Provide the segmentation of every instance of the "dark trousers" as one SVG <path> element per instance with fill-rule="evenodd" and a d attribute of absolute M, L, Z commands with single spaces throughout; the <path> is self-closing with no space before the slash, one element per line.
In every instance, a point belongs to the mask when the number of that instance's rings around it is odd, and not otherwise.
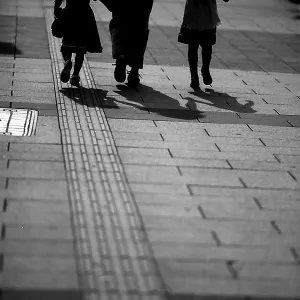
<path fill-rule="evenodd" d="M 153 4 L 153 0 L 117 0 L 116 3 L 109 26 L 112 44 L 112 55 L 115 60 L 120 55 L 125 55 L 126 62 L 129 66 L 137 68 L 143 68 L 144 55 L 147 45 L 149 33 L 149 26 L 148 28 L 149 19 Z"/>

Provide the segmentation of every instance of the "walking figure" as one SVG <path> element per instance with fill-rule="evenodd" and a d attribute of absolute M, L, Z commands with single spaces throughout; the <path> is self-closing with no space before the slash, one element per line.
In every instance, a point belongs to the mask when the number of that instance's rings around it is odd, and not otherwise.
<path fill-rule="evenodd" d="M 111 8 L 112 16 L 109 26 L 112 44 L 112 55 L 116 62 L 114 73 L 115 80 L 118 82 L 124 82 L 126 79 L 126 68 L 127 64 L 131 69 L 127 78 L 127 82 L 128 86 L 133 87 L 137 86 L 140 82 L 139 75 L 139 69 L 143 68 L 144 55 L 148 41 L 149 31 L 149 19 L 153 4 L 153 0 L 114 0 Z"/>
<path fill-rule="evenodd" d="M 202 63 L 201 74 L 205 85 L 212 85 L 212 78 L 210 72 L 210 66 L 212 54 L 212 47 L 216 42 L 216 28 L 220 23 L 220 19 L 218 13 L 216 0 L 186 0 L 184 14 L 182 23 L 178 37 L 178 42 L 183 43 L 188 45 L 188 59 L 191 77 L 190 87 L 194 89 L 199 89 L 198 62 L 198 50 L 200 45 L 202 49 Z M 224 2 L 228 2 L 230 0 L 223 0 Z"/>
<path fill-rule="evenodd" d="M 92 9 L 90 6 L 90 0 L 66 0 L 66 5 L 64 9 L 60 8 L 62 4 L 63 0 L 54 0 L 54 16 L 63 18 L 65 26 L 62 41 L 61 51 L 64 61 L 64 66 L 60 76 L 61 81 L 66 83 L 70 80 L 71 85 L 79 86 L 80 80 L 79 72 L 80 72 L 86 52 L 98 53 L 102 53 L 102 48 L 94 14 Z M 75 62 L 72 76 L 70 77 L 72 66 L 72 54 L 75 53 Z"/>

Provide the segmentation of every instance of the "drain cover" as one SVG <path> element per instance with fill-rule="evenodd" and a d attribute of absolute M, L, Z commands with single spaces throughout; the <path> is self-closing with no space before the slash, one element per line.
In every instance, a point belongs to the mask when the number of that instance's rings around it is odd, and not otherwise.
<path fill-rule="evenodd" d="M 12 109 L 0 108 L 0 135 L 24 136 L 30 136 L 34 134 L 37 124 L 38 111 L 25 109 Z"/>

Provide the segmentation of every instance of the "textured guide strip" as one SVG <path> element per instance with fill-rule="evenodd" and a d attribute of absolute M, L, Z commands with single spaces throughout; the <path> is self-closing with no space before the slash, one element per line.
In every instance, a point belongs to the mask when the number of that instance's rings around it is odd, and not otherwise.
<path fill-rule="evenodd" d="M 68 88 L 67 97 L 58 91 L 62 88 L 59 78 L 59 74 L 61 62 L 59 55 L 59 41 L 53 38 L 49 30 L 52 18 L 51 10 L 46 10 L 46 18 L 52 63 L 59 119 L 66 165 L 77 250 L 79 256 L 78 267 L 81 286 L 86 292 L 86 299 L 164 299 L 163 283 L 156 267 L 155 261 L 135 202 L 128 185 L 123 168 L 99 99 L 96 92 L 95 84 L 88 64 L 85 60 L 81 76 L 84 88 L 79 89 L 80 96 L 75 98 L 75 89 Z"/>

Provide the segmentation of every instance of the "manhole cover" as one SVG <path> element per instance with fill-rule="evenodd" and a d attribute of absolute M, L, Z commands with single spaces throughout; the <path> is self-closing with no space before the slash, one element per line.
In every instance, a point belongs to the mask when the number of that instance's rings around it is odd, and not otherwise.
<path fill-rule="evenodd" d="M 0 108 L 0 135 L 24 136 L 29 136 L 34 135 L 37 123 L 38 111 L 25 109 L 10 109 Z"/>

